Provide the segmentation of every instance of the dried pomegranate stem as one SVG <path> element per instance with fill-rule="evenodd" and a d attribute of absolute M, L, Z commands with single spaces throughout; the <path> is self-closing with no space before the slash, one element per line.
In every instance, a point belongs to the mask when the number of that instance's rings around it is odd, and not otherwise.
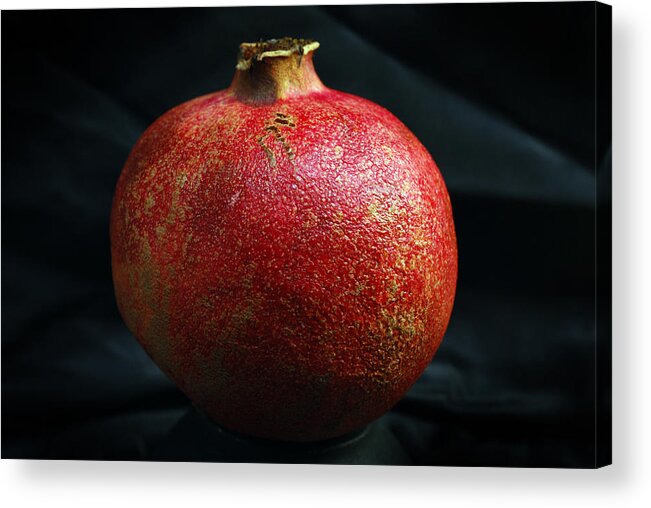
<path fill-rule="evenodd" d="M 241 101 L 249 103 L 270 103 L 282 99 L 314 93 L 326 89 L 314 70 L 312 59 L 313 51 L 319 47 L 319 42 L 307 39 L 287 38 L 241 44 L 235 75 L 230 89 Z"/>

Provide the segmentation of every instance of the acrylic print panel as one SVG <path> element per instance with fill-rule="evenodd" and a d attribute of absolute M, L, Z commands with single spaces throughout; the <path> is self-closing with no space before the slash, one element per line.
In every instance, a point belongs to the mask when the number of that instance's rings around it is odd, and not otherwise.
<path fill-rule="evenodd" d="M 601 3 L 564 3 L 40 11 L 4 11 L 2 17 L 3 187 L 2 458 L 544 467 L 597 467 L 610 463 L 610 7 Z M 167 116 L 136 145 L 148 126 L 171 108 L 199 96 L 204 97 Z M 236 72 L 239 44 L 287 36 L 300 39 L 244 47 Z"/>

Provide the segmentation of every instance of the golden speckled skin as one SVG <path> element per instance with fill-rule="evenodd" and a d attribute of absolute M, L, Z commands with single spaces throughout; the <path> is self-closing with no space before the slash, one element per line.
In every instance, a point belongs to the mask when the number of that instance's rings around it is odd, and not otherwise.
<path fill-rule="evenodd" d="M 132 150 L 117 185 L 111 219 L 112 266 L 117 302 L 127 325 L 153 359 L 203 411 L 224 427 L 259 437 L 298 441 L 331 438 L 362 427 L 391 408 L 422 373 L 440 344 L 452 311 L 457 275 L 457 246 L 450 202 L 443 180 L 431 156 L 413 134 L 388 111 L 366 100 L 326 88 L 316 79 L 300 90 L 246 101 L 237 78 L 229 89 L 189 101 L 169 111 L 148 128 Z M 297 63 L 303 73 L 313 73 L 310 54 Z"/>

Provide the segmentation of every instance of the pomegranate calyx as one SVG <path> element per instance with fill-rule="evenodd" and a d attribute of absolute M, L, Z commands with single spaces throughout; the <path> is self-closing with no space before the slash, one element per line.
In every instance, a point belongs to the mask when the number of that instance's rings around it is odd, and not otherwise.
<path fill-rule="evenodd" d="M 261 61 L 266 58 L 277 57 L 288 57 L 295 55 L 304 56 L 311 52 L 315 51 L 320 46 L 319 42 L 309 39 L 300 39 L 288 37 L 278 39 L 273 39 L 250 43 L 245 42 L 240 44 L 240 51 L 236 68 L 239 70 L 248 70 L 254 61 Z"/>
<path fill-rule="evenodd" d="M 306 95 L 314 92 L 323 91 L 325 87 L 315 72 L 312 60 L 313 53 L 319 46 L 319 42 L 309 39 L 286 38 L 241 44 L 235 75 L 230 90 L 241 102 L 253 104 L 269 104 L 281 99 Z"/>

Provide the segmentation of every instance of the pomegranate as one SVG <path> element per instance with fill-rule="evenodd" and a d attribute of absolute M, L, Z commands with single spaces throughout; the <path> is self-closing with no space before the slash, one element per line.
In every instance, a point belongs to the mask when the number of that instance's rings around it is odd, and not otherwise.
<path fill-rule="evenodd" d="M 256 437 L 295 441 L 310 441 L 334 437 L 359 429 L 388 411 L 413 384 L 431 360 L 442 339 L 452 311 L 457 275 L 457 247 L 450 200 L 442 177 L 430 154 L 410 131 L 388 111 L 367 100 L 324 87 L 314 70 L 312 56 L 318 42 L 288 38 L 242 45 L 231 87 L 178 105 L 154 122 L 134 145 L 117 183 L 111 217 L 112 270 L 117 302 L 124 321 L 153 360 L 203 412 L 225 428 Z"/>

